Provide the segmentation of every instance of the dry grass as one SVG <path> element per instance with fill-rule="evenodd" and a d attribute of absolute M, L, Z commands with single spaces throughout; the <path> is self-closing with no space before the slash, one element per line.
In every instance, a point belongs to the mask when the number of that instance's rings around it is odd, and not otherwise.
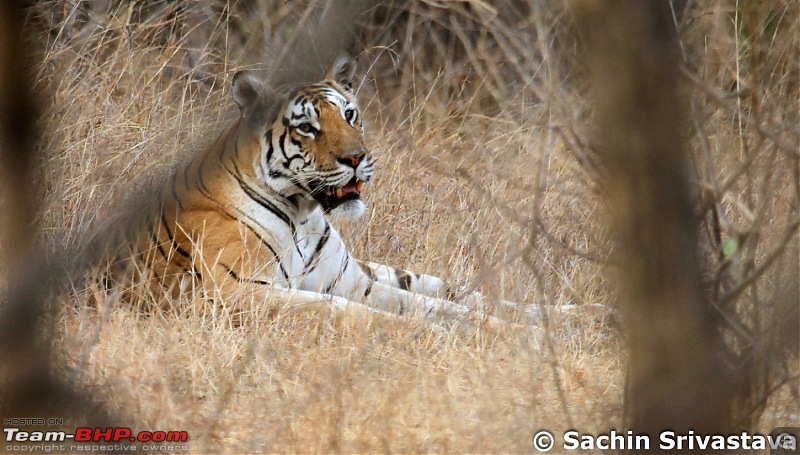
<path fill-rule="evenodd" d="M 192 449 L 231 452 L 267 451 L 272 452 L 432 452 L 530 452 L 530 438 L 537 428 L 565 429 L 571 425 L 596 430 L 616 425 L 620 392 L 620 359 L 609 354 L 615 347 L 597 333 L 582 339 L 582 345 L 559 338 L 555 355 L 524 337 L 503 333 L 492 339 L 466 338 L 454 334 L 436 335 L 416 321 L 377 321 L 358 324 L 326 314 L 278 315 L 270 319 L 254 318 L 238 328 L 231 324 L 234 317 L 223 309 L 210 316 L 134 318 L 127 309 L 113 309 L 98 314 L 82 312 L 65 320 L 65 348 L 70 354 L 71 373 L 97 393 L 106 394 L 111 410 L 138 417 L 132 424 L 144 428 L 176 428 L 188 430 L 193 439 Z M 557 391 L 560 386 L 568 402 L 562 403 Z"/>
<path fill-rule="evenodd" d="M 177 314 L 136 315 L 117 293 L 88 292 L 66 297 L 58 317 L 58 359 L 61 371 L 139 429 L 190 431 L 192 452 L 532 452 L 531 437 L 539 429 L 599 432 L 621 427 L 624 352 L 618 332 L 585 319 L 570 327 L 550 327 L 544 342 L 516 329 L 472 336 L 434 333 L 417 321 L 371 320 L 366 324 L 328 314 L 269 314 L 246 296 L 224 308 L 210 308 L 200 299 L 182 304 L 189 309 Z M 608 254 L 597 175 L 586 159 L 592 154 L 579 144 L 585 113 L 574 88 L 561 83 L 570 54 L 556 57 L 552 41 L 558 32 L 536 22 L 548 17 L 563 21 L 558 8 L 546 8 L 545 16 L 516 24 L 536 43 L 530 55 L 517 55 L 532 78 L 524 82 L 518 73 L 506 81 L 479 72 L 459 78 L 458 68 L 468 68 L 477 51 L 503 59 L 480 42 L 470 52 L 453 45 L 443 68 L 425 67 L 427 47 L 416 46 L 417 34 L 387 50 L 374 46 L 360 58 L 366 75 L 361 90 L 362 106 L 370 118 L 368 140 L 378 159 L 379 175 L 365 193 L 371 209 L 364 220 L 339 227 L 356 256 L 439 276 L 513 301 L 558 305 L 614 302 L 600 263 Z M 128 35 L 124 19 L 81 29 L 68 34 L 36 35 L 42 44 L 37 85 L 50 96 L 38 174 L 45 241 L 55 245 L 78 242 L 90 225 L 113 211 L 120 197 L 148 197 L 142 188 L 209 141 L 235 114 L 227 87 L 234 72 L 260 59 L 236 52 L 226 21 L 212 30 L 212 41 L 227 43 L 207 53 L 218 81 L 213 88 L 184 76 L 186 41 L 163 32 L 164 23 L 134 25 Z M 706 154 L 717 165 L 707 171 L 724 182 L 748 155 L 743 131 L 725 110 L 702 104 L 712 136 Z M 773 399 L 758 429 L 798 425 L 797 377 Z M 242 27 L 264 24 L 259 32 L 278 42 L 289 32 L 274 19 L 296 20 L 303 10 L 283 6 L 236 22 Z M 754 195 L 751 183 L 737 178 L 721 196 L 734 226 L 746 222 L 742 198 Z M 767 204 L 776 228 L 761 233 L 773 245 L 798 202 L 786 193 L 787 203 Z M 408 29 L 432 34 L 442 13 L 431 5 L 410 15 Z M 718 27 L 696 27 L 691 30 L 722 43 L 712 51 L 722 55 L 735 38 L 719 21 L 700 16 Z M 486 97 L 503 83 L 520 94 L 503 102 Z M 454 18 L 449 26 L 464 26 L 486 12 L 474 11 Z M 791 169 L 788 164 L 775 179 L 792 185 Z M 401 78 L 386 79 L 392 62 L 404 71 Z M 69 19 L 57 18 L 61 31 L 70 28 Z M 529 67 L 544 60 L 543 76 Z M 785 115 L 797 123 L 797 106 Z M 778 275 L 765 284 L 773 292 Z M 746 178 L 759 182 L 758 169 Z M 768 117 L 773 126 L 786 120 Z"/>

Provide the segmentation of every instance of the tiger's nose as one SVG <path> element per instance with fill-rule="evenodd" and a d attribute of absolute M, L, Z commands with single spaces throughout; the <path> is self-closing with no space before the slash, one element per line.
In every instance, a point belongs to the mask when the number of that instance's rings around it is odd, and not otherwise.
<path fill-rule="evenodd" d="M 336 160 L 343 164 L 348 164 L 355 168 L 356 168 L 362 159 L 366 155 L 367 149 L 361 146 L 360 148 L 350 152 L 341 157 Z"/>

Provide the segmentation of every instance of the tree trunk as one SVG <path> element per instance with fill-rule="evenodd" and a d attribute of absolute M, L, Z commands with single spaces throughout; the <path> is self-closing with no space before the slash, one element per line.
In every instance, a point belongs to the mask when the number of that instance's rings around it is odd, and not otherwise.
<path fill-rule="evenodd" d="M 685 434 L 691 429 L 702 434 L 724 433 L 730 430 L 732 400 L 742 384 L 730 374 L 725 360 L 727 352 L 713 308 L 702 292 L 698 248 L 698 221 L 693 214 L 688 176 L 687 113 L 679 84 L 679 53 L 668 1 L 574 2 L 572 10 L 586 54 L 585 58 L 590 74 L 594 121 L 593 145 L 604 166 L 609 218 L 621 266 L 615 276 L 628 345 L 629 361 L 625 398 L 626 423 L 636 434 L 649 434 L 653 449 L 658 447 L 658 433 L 668 429 Z"/>

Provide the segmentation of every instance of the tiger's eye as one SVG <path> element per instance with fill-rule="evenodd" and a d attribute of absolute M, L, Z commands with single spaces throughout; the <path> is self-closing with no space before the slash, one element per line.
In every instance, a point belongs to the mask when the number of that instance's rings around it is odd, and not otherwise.
<path fill-rule="evenodd" d="M 311 133 L 314 131 L 314 127 L 311 124 L 307 123 L 303 123 L 299 125 L 298 124 L 297 129 L 300 131 L 304 133 Z"/>
<path fill-rule="evenodd" d="M 353 122 L 355 119 L 356 115 L 356 111 L 353 109 L 347 109 L 345 112 L 345 117 L 348 122 Z"/>

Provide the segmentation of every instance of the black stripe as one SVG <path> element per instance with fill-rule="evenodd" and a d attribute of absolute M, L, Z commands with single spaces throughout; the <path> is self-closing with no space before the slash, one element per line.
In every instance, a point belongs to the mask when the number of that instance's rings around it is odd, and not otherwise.
<path fill-rule="evenodd" d="M 296 229 L 294 224 L 286 213 L 268 200 L 255 189 L 249 185 L 239 176 L 241 174 L 236 163 L 232 162 L 235 172 L 231 172 L 227 167 L 224 168 L 238 183 L 245 193 L 250 198 L 261 206 L 269 211 L 290 227 L 291 231 L 294 233 Z"/>
<path fill-rule="evenodd" d="M 313 117 L 319 118 L 320 116 L 320 112 L 318 106 L 318 99 L 314 99 L 310 104 L 311 111 L 313 112 Z M 310 113 L 306 112 L 307 117 L 311 117 Z M 310 107 L 307 104 L 306 107 Z"/>
<path fill-rule="evenodd" d="M 345 249 L 345 259 L 344 263 L 339 272 L 337 276 L 327 287 L 324 294 L 329 294 L 332 289 L 339 281 L 349 265 L 350 257 L 349 253 Z"/>
<path fill-rule="evenodd" d="M 231 139 L 234 144 L 234 154 L 236 158 L 240 158 L 240 151 L 238 145 L 238 139 L 236 134 L 231 136 L 230 141 Z M 220 160 L 224 155 L 225 149 L 224 147 L 221 151 L 220 156 Z M 237 127 L 237 132 L 238 134 L 238 129 L 241 124 L 241 122 Z"/>
<path fill-rule="evenodd" d="M 176 202 L 180 210 L 183 211 L 184 207 L 179 197 L 177 187 L 177 181 L 178 177 L 177 170 L 172 174 L 171 189 L 172 195 Z"/>
<path fill-rule="evenodd" d="M 198 271 L 193 262 L 190 254 L 177 244 L 171 231 L 169 228 L 165 213 L 165 212 L 162 208 L 161 215 L 161 220 L 171 244 L 171 248 L 176 251 L 182 256 L 188 260 L 192 267 L 191 271 L 183 265 L 184 272 L 190 273 L 198 279 L 202 279 L 202 274 Z"/>
<path fill-rule="evenodd" d="M 270 162 L 271 162 L 274 151 L 274 148 L 272 144 L 272 131 L 270 128 L 265 135 L 265 141 L 268 145 L 266 157 L 266 162 L 269 167 Z"/>
<path fill-rule="evenodd" d="M 151 223 L 147 226 L 151 233 L 151 238 L 157 249 L 165 261 L 165 274 L 167 269 L 172 261 L 171 261 L 168 255 L 163 248 L 162 243 L 158 238 L 158 235 Z M 145 263 L 149 264 L 152 272 L 156 277 L 156 281 L 165 285 L 167 284 L 162 277 L 156 272 L 156 265 L 153 258 L 148 255 L 148 258 L 144 258 Z M 181 268 L 185 273 L 190 274 L 199 279 L 200 275 L 195 271 L 190 271 L 186 266 L 181 266 Z"/>
<path fill-rule="evenodd" d="M 357 260 L 357 262 L 360 268 L 371 281 L 376 281 L 377 278 L 374 272 L 368 264 L 364 262 Z"/>
<path fill-rule="evenodd" d="M 186 191 L 190 191 L 189 174 L 189 170 L 190 166 L 188 165 L 184 167 L 183 174 L 183 183 Z"/>
<path fill-rule="evenodd" d="M 206 193 L 211 193 L 208 189 L 205 184 L 203 172 L 203 162 L 205 162 L 205 160 L 198 165 L 196 172 L 197 176 L 197 185 L 201 190 L 202 191 Z"/>
<path fill-rule="evenodd" d="M 291 164 L 293 160 L 299 159 L 303 163 L 303 167 L 309 167 L 311 163 L 311 162 L 306 160 L 303 154 L 297 154 L 297 155 L 293 155 L 289 160 L 284 166 L 286 168 L 290 170 L 291 170 Z"/>
<path fill-rule="evenodd" d="M 288 130 L 284 130 L 284 131 L 279 138 L 278 144 L 281 151 L 286 161 L 289 162 L 289 158 L 286 153 L 286 139 L 288 134 Z"/>
<path fill-rule="evenodd" d="M 400 289 L 408 291 L 411 285 L 411 276 L 405 271 L 397 269 L 393 269 L 398 280 L 398 285 Z"/>
<path fill-rule="evenodd" d="M 162 246 L 162 242 L 159 240 L 152 218 L 148 217 L 145 222 L 146 222 L 146 229 L 150 232 L 152 241 L 166 261 L 169 262 L 169 259 L 167 255 Z"/>
<path fill-rule="evenodd" d="M 374 281 L 370 281 L 364 293 L 363 298 L 365 299 L 369 296 L 371 292 L 373 287 Z"/>
<path fill-rule="evenodd" d="M 313 252 L 310 256 L 308 261 L 304 264 L 304 273 L 308 273 L 316 267 L 315 260 L 316 262 L 322 250 L 329 239 L 330 235 L 330 225 L 325 219 L 325 229 L 315 248 Z"/>
<path fill-rule="evenodd" d="M 171 243 L 172 247 L 176 251 L 182 256 L 190 260 L 191 260 L 191 255 L 181 247 L 177 244 L 171 231 L 169 228 L 164 209 L 161 212 L 161 217 L 162 223 L 165 229 Z"/>
<path fill-rule="evenodd" d="M 347 173 L 349 171 L 345 170 L 336 170 L 331 172 L 330 172 L 325 175 L 326 180 L 330 182 L 331 181 L 336 180 L 341 176 Z"/>
<path fill-rule="evenodd" d="M 301 149 L 302 151 L 302 143 L 299 141 L 291 137 L 289 137 L 289 142 L 290 140 L 291 144 Z M 298 157 L 298 155 L 294 155 L 290 160 L 294 159 Z"/>
<path fill-rule="evenodd" d="M 197 189 L 200 194 L 210 200 L 218 204 L 219 206 L 219 204 L 214 198 L 208 190 L 202 186 L 197 186 Z"/>
<path fill-rule="evenodd" d="M 265 140 L 268 146 L 266 154 L 266 159 L 263 161 L 259 160 L 259 166 L 263 174 L 272 178 L 280 177 L 275 175 L 275 171 L 271 167 L 274 151 L 274 147 L 272 143 L 273 135 L 273 130 L 269 129 L 265 135 Z M 266 168 L 264 167 L 266 164 Z"/>
<path fill-rule="evenodd" d="M 240 178 L 234 175 L 234 177 L 248 197 L 270 212 L 275 216 L 288 225 L 293 233 L 296 229 L 294 224 L 287 214 L 275 205 L 265 198 L 252 187 Z"/>
<path fill-rule="evenodd" d="M 206 187 L 204 182 L 202 178 L 200 178 L 198 182 L 198 187 L 203 193 L 211 195 L 209 194 L 211 194 L 210 190 Z"/>
<path fill-rule="evenodd" d="M 151 238 L 153 242 L 156 246 L 158 250 L 166 261 L 169 262 L 169 258 L 164 250 L 158 237 L 154 229 L 151 232 Z"/>
<path fill-rule="evenodd" d="M 271 285 L 272 283 L 262 280 L 257 280 L 240 278 L 230 267 L 224 264 L 220 263 L 221 266 L 225 269 L 229 276 L 230 276 L 240 283 L 249 283 L 265 285 Z"/>

